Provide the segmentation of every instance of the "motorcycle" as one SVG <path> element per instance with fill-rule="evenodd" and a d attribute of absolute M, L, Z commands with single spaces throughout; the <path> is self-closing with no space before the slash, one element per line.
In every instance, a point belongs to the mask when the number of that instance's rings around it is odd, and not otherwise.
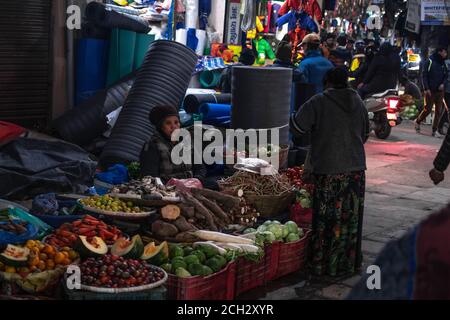
<path fill-rule="evenodd" d="M 376 137 L 380 139 L 386 139 L 390 136 L 392 128 L 393 127 L 401 124 L 402 120 L 400 116 L 401 108 L 401 103 L 399 95 L 398 88 L 386 90 L 385 92 L 370 95 L 364 100 L 364 104 L 368 112 L 371 130 L 375 133 Z"/>

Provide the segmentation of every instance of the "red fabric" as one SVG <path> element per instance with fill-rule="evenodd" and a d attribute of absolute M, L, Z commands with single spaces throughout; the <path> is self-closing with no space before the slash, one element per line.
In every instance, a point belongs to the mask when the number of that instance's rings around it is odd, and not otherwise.
<path fill-rule="evenodd" d="M 450 206 L 447 207 L 438 213 L 431 216 L 419 226 L 416 245 L 416 268 L 414 290 L 414 299 L 419 299 L 446 300 L 450 299 Z"/>
<path fill-rule="evenodd" d="M 298 10 L 300 7 L 302 3 L 302 0 L 286 0 L 279 11 L 279 16 L 281 16 L 289 12 L 292 8 L 296 10 Z"/>
<path fill-rule="evenodd" d="M 25 128 L 19 126 L 12 123 L 1 121 L 0 122 L 0 145 L 6 144 L 7 143 L 15 139 L 20 136 L 27 131 Z"/>
<path fill-rule="evenodd" d="M 321 7 L 320 6 L 316 0 L 286 0 L 279 11 L 279 16 L 281 16 L 289 12 L 291 9 L 298 10 L 303 7 L 304 11 L 310 15 L 314 20 L 314 18 L 321 24 L 323 18 L 322 13 Z"/>
<path fill-rule="evenodd" d="M 270 24 L 271 26 L 272 9 L 272 3 L 269 1 L 267 4 L 267 12 L 268 12 L 266 25 L 264 29 L 264 32 L 267 33 L 269 32 Z"/>
<path fill-rule="evenodd" d="M 313 19 L 315 18 L 321 25 L 322 19 L 322 11 L 319 4 L 318 4 L 316 0 L 306 0 L 305 3 L 305 10 Z"/>

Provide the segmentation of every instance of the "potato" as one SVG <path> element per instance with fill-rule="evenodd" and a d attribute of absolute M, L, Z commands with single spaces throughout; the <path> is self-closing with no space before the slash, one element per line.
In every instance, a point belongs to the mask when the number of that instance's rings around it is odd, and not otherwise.
<path fill-rule="evenodd" d="M 179 232 L 179 231 L 175 225 L 159 220 L 156 221 L 152 223 L 152 233 L 153 233 L 158 236 L 164 238 L 171 237 L 175 237 Z"/>

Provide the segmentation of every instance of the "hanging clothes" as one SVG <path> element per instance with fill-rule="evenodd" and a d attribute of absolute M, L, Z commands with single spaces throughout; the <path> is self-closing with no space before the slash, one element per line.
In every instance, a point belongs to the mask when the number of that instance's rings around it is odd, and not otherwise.
<path fill-rule="evenodd" d="M 288 13 L 292 9 L 296 11 L 303 9 L 309 15 L 314 19 L 315 18 L 321 25 L 323 17 L 322 14 L 322 10 L 320 6 L 316 0 L 286 0 L 279 11 L 279 15 L 284 15 Z"/>
<path fill-rule="evenodd" d="M 284 15 L 277 20 L 277 25 L 279 28 L 284 24 L 288 23 L 289 36 L 290 36 L 292 43 L 296 40 L 302 40 L 306 34 L 313 32 L 318 33 L 318 26 L 314 21 L 306 12 L 302 11 L 298 13 L 291 10 L 288 14 Z M 296 31 L 297 23 L 299 28 Z"/>
<path fill-rule="evenodd" d="M 256 17 L 256 28 L 248 31 L 247 34 L 247 39 L 255 39 L 258 32 L 259 33 L 260 33 L 264 31 L 264 27 L 259 18 L 260 17 Z"/>
<path fill-rule="evenodd" d="M 206 26 L 208 25 L 208 18 L 211 13 L 212 8 L 211 1 L 212 0 L 199 0 L 199 25 L 200 29 L 205 30 L 206 30 Z"/>
<path fill-rule="evenodd" d="M 272 4 L 271 16 L 270 21 L 269 32 L 271 33 L 275 33 L 276 31 L 276 24 L 277 20 L 279 17 L 279 11 L 281 8 L 282 7 L 278 4 Z"/>
<path fill-rule="evenodd" d="M 275 55 L 268 41 L 261 36 L 259 36 L 258 39 L 253 40 L 253 44 L 255 49 L 256 49 L 257 55 L 256 62 L 261 65 L 264 65 L 267 58 L 271 60 L 275 59 Z"/>

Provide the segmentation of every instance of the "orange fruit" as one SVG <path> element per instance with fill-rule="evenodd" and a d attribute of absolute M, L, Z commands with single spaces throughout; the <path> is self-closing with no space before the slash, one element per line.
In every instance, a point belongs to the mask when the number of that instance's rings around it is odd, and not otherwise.
<path fill-rule="evenodd" d="M 35 266 L 37 266 L 39 264 L 40 260 L 38 256 L 36 255 L 37 256 L 30 257 L 29 264 L 30 267 Z"/>
<path fill-rule="evenodd" d="M 37 267 L 40 271 L 45 271 L 46 269 L 46 262 L 41 260 L 38 264 Z"/>
<path fill-rule="evenodd" d="M 44 261 L 48 259 L 48 258 L 47 254 L 43 253 L 39 254 L 39 256 L 40 260 L 44 260 Z"/>
<path fill-rule="evenodd" d="M 69 258 L 69 252 L 65 251 L 61 252 L 66 258 Z"/>
<path fill-rule="evenodd" d="M 34 272 L 38 269 L 37 266 L 31 266 L 30 268 L 30 272 Z"/>
<path fill-rule="evenodd" d="M 78 255 L 76 251 L 72 250 L 70 250 L 69 253 L 69 257 L 72 261 L 78 258 Z"/>
<path fill-rule="evenodd" d="M 62 262 L 62 265 L 66 266 L 70 264 L 71 264 L 71 260 L 69 258 L 65 258 Z"/>
<path fill-rule="evenodd" d="M 63 247 L 62 250 L 62 251 L 67 252 L 68 252 L 72 249 L 71 248 L 66 246 L 67 247 Z"/>
<path fill-rule="evenodd" d="M 30 269 L 26 267 L 22 267 L 18 269 L 18 272 L 21 273 L 29 273 L 30 271 Z"/>
<path fill-rule="evenodd" d="M 37 247 L 37 243 L 36 245 L 35 241 L 31 240 L 28 240 L 25 245 L 25 247 L 26 247 L 30 249 L 34 247 Z"/>
<path fill-rule="evenodd" d="M 54 258 L 54 262 L 57 264 L 61 264 L 64 259 L 66 258 L 65 254 L 61 253 L 63 252 L 59 252 L 55 254 Z"/>
<path fill-rule="evenodd" d="M 50 259 L 46 261 L 46 268 L 49 270 L 53 270 L 55 267 L 55 262 L 52 260 Z"/>
<path fill-rule="evenodd" d="M 38 247 L 32 247 L 30 250 L 31 252 L 38 256 L 40 253 L 40 251 Z"/>
<path fill-rule="evenodd" d="M 8 273 L 17 273 L 17 271 L 15 267 L 7 266 L 6 265 L 5 272 Z"/>
<path fill-rule="evenodd" d="M 49 255 L 51 254 L 55 254 L 55 249 L 54 247 L 49 245 L 45 245 L 43 252 Z"/>

